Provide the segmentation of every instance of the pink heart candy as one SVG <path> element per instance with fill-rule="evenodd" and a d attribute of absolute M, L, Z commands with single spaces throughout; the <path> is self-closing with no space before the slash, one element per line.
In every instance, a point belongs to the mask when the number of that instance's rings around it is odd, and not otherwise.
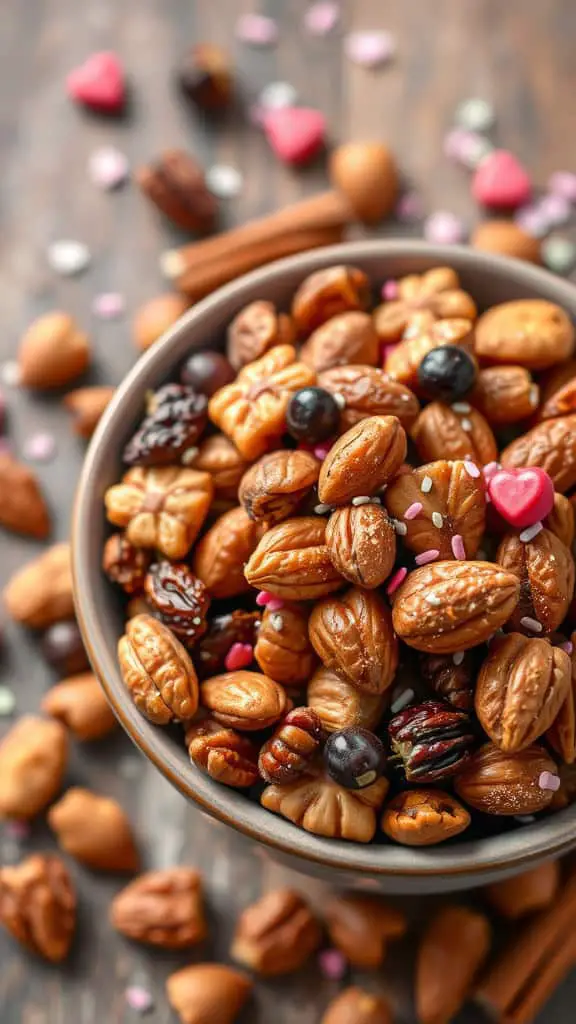
<path fill-rule="evenodd" d="M 74 101 L 95 110 L 108 113 L 119 112 L 125 104 L 126 92 L 124 71 L 118 56 L 111 51 L 94 53 L 80 66 L 72 71 L 67 77 L 66 84 L 67 93 Z"/>
<path fill-rule="evenodd" d="M 472 194 L 479 203 L 487 207 L 513 209 L 525 204 L 530 198 L 532 190 L 531 181 L 526 171 L 511 152 L 503 150 L 495 150 L 482 161 L 475 172 L 472 183 Z"/>
<path fill-rule="evenodd" d="M 283 162 L 293 165 L 301 165 L 307 163 L 323 148 L 326 134 L 326 122 L 322 112 L 309 108 L 286 107 L 266 110 L 262 117 L 262 125 L 271 148 Z"/>
<path fill-rule="evenodd" d="M 531 526 L 545 518 L 554 508 L 554 485 L 549 475 L 539 467 L 530 468 L 502 469 L 496 472 L 490 479 L 488 485 L 488 493 L 495 508 L 506 521 L 516 528 L 521 529 Z"/>

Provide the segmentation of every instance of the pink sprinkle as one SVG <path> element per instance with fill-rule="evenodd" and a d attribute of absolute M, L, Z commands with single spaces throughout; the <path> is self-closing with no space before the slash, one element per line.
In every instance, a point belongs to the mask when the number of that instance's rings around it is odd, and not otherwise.
<path fill-rule="evenodd" d="M 225 659 L 225 668 L 229 671 L 233 671 L 244 668 L 251 664 L 253 660 L 254 654 L 252 645 L 236 642 L 231 647 Z"/>
<path fill-rule="evenodd" d="M 399 290 L 397 282 L 393 279 L 389 279 L 383 283 L 381 290 L 381 296 L 384 301 L 393 301 L 398 298 Z"/>
<path fill-rule="evenodd" d="M 129 168 L 127 157 L 115 147 L 105 146 L 94 151 L 89 158 L 88 167 L 88 173 L 94 185 L 105 190 L 112 190 L 124 182 L 128 176 Z"/>
<path fill-rule="evenodd" d="M 32 461 L 43 462 L 49 461 L 56 455 L 56 441 L 53 435 L 47 432 L 33 435 L 24 442 L 23 451 L 24 457 Z"/>
<path fill-rule="evenodd" d="M 429 549 L 415 557 L 415 563 L 419 566 L 423 566 L 432 562 L 437 559 L 440 553 L 438 549 Z"/>
<path fill-rule="evenodd" d="M 501 469 L 501 465 L 498 462 L 494 461 L 489 463 L 484 466 L 482 471 L 485 479 L 488 484 L 493 476 Z"/>
<path fill-rule="evenodd" d="M 154 1001 L 151 993 L 146 989 L 141 986 L 134 985 L 126 988 L 125 993 L 126 1002 L 131 1009 L 141 1013 L 145 1013 L 154 1007 Z"/>
<path fill-rule="evenodd" d="M 255 601 L 257 606 L 262 607 L 267 606 L 272 599 L 273 601 L 273 596 L 270 592 L 266 591 L 260 591 L 257 595 Z"/>
<path fill-rule="evenodd" d="M 522 207 L 515 213 L 514 218 L 517 225 L 527 233 L 537 238 L 541 238 L 547 233 L 549 225 L 547 220 L 539 207 L 532 205 L 527 205 Z"/>
<path fill-rule="evenodd" d="M 538 209 L 543 218 L 552 226 L 556 226 L 564 224 L 571 219 L 572 213 L 572 205 L 568 199 L 555 193 L 549 193 L 542 198 L 538 205 Z"/>
<path fill-rule="evenodd" d="M 321 973 L 327 978 L 331 980 L 338 981 L 344 977 L 347 969 L 347 960 L 339 950 L 333 948 L 321 951 L 318 956 L 318 962 Z"/>
<path fill-rule="evenodd" d="M 407 568 L 403 567 L 398 569 L 389 582 L 386 593 L 390 596 L 397 590 L 408 574 Z"/>
<path fill-rule="evenodd" d="M 312 5 L 307 11 L 304 16 L 304 25 L 306 29 L 311 35 L 320 36 L 325 36 L 335 27 L 339 19 L 340 12 L 337 4 L 329 2 L 319 2 Z"/>
<path fill-rule="evenodd" d="M 26 840 L 31 835 L 31 828 L 28 822 L 21 820 L 13 819 L 5 822 L 4 829 L 5 835 L 9 838 L 17 842 Z"/>
<path fill-rule="evenodd" d="M 566 642 L 560 645 L 561 649 L 565 651 L 570 656 L 573 652 L 573 643 L 570 641 L 566 641 Z"/>
<path fill-rule="evenodd" d="M 403 193 L 398 202 L 394 213 L 401 222 L 412 223 L 420 219 L 423 215 L 424 209 L 422 200 L 419 194 L 414 191 Z"/>
<path fill-rule="evenodd" d="M 267 603 L 267 607 L 270 612 L 274 612 L 278 611 L 284 607 L 285 602 L 281 599 L 277 597 L 271 596 L 270 600 Z"/>
<path fill-rule="evenodd" d="M 449 211 L 437 211 L 429 216 L 424 223 L 423 231 L 425 239 L 430 242 L 438 244 L 456 244 L 462 241 L 464 237 L 464 229 L 463 222 L 457 217 Z"/>
<path fill-rule="evenodd" d="M 472 461 L 468 458 L 464 460 L 464 468 L 468 475 L 472 478 L 479 478 L 481 474 L 479 467 Z"/>
<path fill-rule="evenodd" d="M 540 789 L 555 792 L 560 788 L 561 781 L 559 776 L 548 771 L 543 771 L 539 777 L 538 784 Z"/>
<path fill-rule="evenodd" d="M 124 312 L 125 304 L 123 296 L 119 293 L 109 292 L 111 293 L 102 293 L 94 297 L 92 304 L 92 311 L 94 315 L 101 319 L 105 320 L 114 319 L 120 316 Z"/>
<path fill-rule="evenodd" d="M 547 184 L 549 191 L 563 197 L 574 203 L 576 202 L 576 174 L 572 172 L 558 171 L 552 174 L 549 179 Z"/>
<path fill-rule="evenodd" d="M 313 449 L 313 453 L 316 458 L 323 461 L 334 444 L 334 440 L 329 440 L 317 445 Z"/>
<path fill-rule="evenodd" d="M 404 519 L 408 520 L 412 520 L 416 518 L 423 509 L 423 504 L 420 502 L 414 502 L 407 508 L 404 514 Z"/>
<path fill-rule="evenodd" d="M 455 558 L 459 560 L 466 560 L 466 552 L 462 536 L 457 534 L 452 537 L 451 542 L 451 547 Z"/>
<path fill-rule="evenodd" d="M 390 33 L 383 31 L 359 31 L 350 33 L 346 38 L 344 46 L 346 55 L 353 62 L 365 67 L 374 68 L 388 61 L 395 55 L 396 49 L 395 40 Z"/>
<path fill-rule="evenodd" d="M 444 153 L 448 158 L 469 168 L 475 167 L 481 158 L 486 155 L 487 149 L 490 145 L 484 137 L 474 132 L 461 128 L 454 128 L 447 133 L 444 140 Z"/>
<path fill-rule="evenodd" d="M 268 17 L 254 13 L 247 13 L 240 16 L 236 23 L 236 34 L 238 39 L 247 44 L 257 46 L 270 46 L 276 44 L 278 37 L 278 27 L 276 21 Z"/>

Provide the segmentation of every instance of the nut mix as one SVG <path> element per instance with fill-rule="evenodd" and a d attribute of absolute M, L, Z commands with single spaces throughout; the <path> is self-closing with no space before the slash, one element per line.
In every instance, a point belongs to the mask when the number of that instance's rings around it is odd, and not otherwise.
<path fill-rule="evenodd" d="M 106 515 L 116 531 L 106 542 L 102 570 L 130 601 L 118 655 L 123 679 L 138 709 L 156 724 L 181 726 L 193 767 L 220 783 L 246 791 L 246 797 L 312 833 L 330 838 L 426 846 L 486 827 L 486 814 L 517 827 L 564 804 L 555 794 L 576 755 L 576 692 L 572 632 L 575 623 L 572 490 L 576 485 L 576 371 L 574 330 L 563 309 L 539 300 L 520 300 L 480 311 L 451 268 L 441 267 L 397 281 L 397 297 L 370 311 L 370 282 L 358 268 L 337 265 L 310 275 L 298 288 L 289 311 L 259 300 L 238 311 L 228 330 L 226 353 L 192 352 L 172 381 L 148 395 L 143 419 L 126 443 L 124 477 L 105 494 Z M 34 602 L 21 608 L 16 579 L 7 594 L 22 622 L 47 625 L 55 612 L 42 592 L 43 561 L 29 568 L 40 584 Z M 266 926 L 266 943 L 287 945 L 272 918 Z M 249 959 L 268 958 L 261 935 L 254 933 Z M 68 597 L 63 553 L 63 602 Z"/>

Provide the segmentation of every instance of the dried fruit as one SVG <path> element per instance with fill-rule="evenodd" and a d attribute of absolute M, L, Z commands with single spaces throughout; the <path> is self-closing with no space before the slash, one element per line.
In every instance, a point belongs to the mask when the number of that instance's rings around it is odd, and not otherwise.
<path fill-rule="evenodd" d="M 20 534 L 42 540 L 46 538 L 51 528 L 50 515 L 37 478 L 28 467 L 19 462 L 6 452 L 0 452 L 0 526 Z"/>
<path fill-rule="evenodd" d="M 321 1024 L 392 1024 L 392 1014 L 386 1001 L 382 998 L 359 988 L 351 985 L 331 1001 L 322 1018 Z"/>
<path fill-rule="evenodd" d="M 68 854 L 93 869 L 114 872 L 135 871 L 139 870 L 139 857 L 129 822 L 121 807 L 115 800 L 100 796 L 80 787 L 72 787 L 49 811 L 47 817 L 49 826 L 55 833 L 59 846 Z"/>
<path fill-rule="evenodd" d="M 517 631 L 540 632 L 536 623 L 540 623 L 542 631 L 549 632 L 558 629 L 566 615 L 574 590 L 575 571 L 573 557 L 567 547 L 549 530 L 543 529 L 529 541 L 523 542 L 517 534 L 509 534 L 501 541 L 496 554 L 497 562 L 508 571 L 514 573 L 520 581 L 520 594 L 518 604 L 510 616 L 509 627 Z"/>
<path fill-rule="evenodd" d="M 57 311 L 41 315 L 30 325 L 21 340 L 18 355 L 21 385 L 35 389 L 50 389 L 62 387 L 84 373 L 88 366 L 91 354 L 88 337 L 75 322 L 71 316 L 63 312 Z"/>
<path fill-rule="evenodd" d="M 332 944 L 343 953 L 350 964 L 361 969 L 375 969 L 383 964 L 389 942 L 404 936 L 408 927 L 407 920 L 403 912 L 377 897 L 362 897 L 350 895 L 338 895 L 330 899 L 323 912 Z"/>
<path fill-rule="evenodd" d="M 146 351 L 171 327 L 182 317 L 189 307 L 189 303 L 185 297 L 172 293 L 165 293 L 150 299 L 139 308 L 134 316 L 132 323 L 132 336 L 135 346 L 142 351 Z"/>
<path fill-rule="evenodd" d="M 130 620 L 126 626 L 126 632 L 118 644 L 118 657 L 123 680 L 136 706 L 149 720 L 162 725 L 175 720 L 185 720 L 193 718 L 198 706 L 198 684 L 194 667 L 186 651 L 169 629 L 150 615 L 140 614 Z"/>
<path fill-rule="evenodd" d="M 310 680 L 307 692 L 307 704 L 316 711 L 326 732 L 330 733 L 348 728 L 362 728 L 374 731 L 382 716 L 387 702 L 387 694 L 370 694 L 359 689 L 331 670 L 321 666 L 316 671 Z"/>
<path fill-rule="evenodd" d="M 30 951 L 53 963 L 60 963 L 68 954 L 74 933 L 76 920 L 76 895 L 68 872 L 61 859 L 53 855 L 33 854 L 19 864 L 0 867 L 0 922 L 15 939 Z"/>
<path fill-rule="evenodd" d="M 204 583 L 212 598 L 222 598 L 235 596 L 249 589 L 249 583 L 244 575 L 245 565 L 257 547 L 263 531 L 263 526 L 250 519 L 246 512 L 241 506 L 230 510 L 218 518 L 216 522 L 205 534 L 195 548 L 192 565 L 194 574 Z"/>
<path fill-rule="evenodd" d="M 171 563 L 167 561 L 162 561 L 152 565 L 145 579 L 144 589 L 147 601 L 154 615 L 186 646 L 192 647 L 207 630 L 206 618 L 210 601 L 205 585 L 193 574 L 185 563 Z"/>
<path fill-rule="evenodd" d="M 207 1024 L 212 1021 L 216 1024 L 233 1024 L 251 991 L 252 983 L 245 974 L 221 964 L 201 963 L 182 968 L 169 976 L 166 983 L 166 989 L 169 1003 L 178 1015 L 182 1024 Z"/>
<path fill-rule="evenodd" d="M 318 493 L 321 502 L 329 505 L 346 504 L 355 497 L 373 495 L 395 475 L 405 458 L 407 449 L 406 435 L 398 419 L 391 416 L 379 416 L 364 419 L 340 437 L 330 450 L 322 465 L 318 485 Z"/>
<path fill-rule="evenodd" d="M 389 343 L 399 341 L 407 328 L 419 325 L 430 325 L 433 321 L 461 318 L 473 321 L 476 317 L 476 306 L 470 295 L 460 289 L 459 277 L 451 267 L 436 267 L 420 275 L 412 274 L 398 280 L 398 298 L 385 303 L 377 308 L 374 314 L 375 327 L 382 341 Z"/>
<path fill-rule="evenodd" d="M 310 641 L 324 665 L 342 676 L 345 680 L 368 693 L 383 693 L 392 683 L 398 662 L 398 645 L 393 631 L 390 612 L 380 596 L 374 592 L 353 588 L 340 597 L 328 597 L 316 604 L 310 616 L 309 629 Z"/>
<path fill-rule="evenodd" d="M 467 711 L 472 709 L 474 705 L 474 690 L 476 674 L 474 652 L 467 651 L 454 655 L 444 655 L 422 654 L 419 660 L 420 672 L 427 685 L 432 688 L 437 695 L 457 709 Z"/>
<path fill-rule="evenodd" d="M 314 650 L 309 641 L 308 632 L 309 609 L 305 606 L 287 602 L 279 611 L 264 610 L 254 652 L 255 658 L 262 672 L 285 686 L 298 687 L 307 683 L 317 662 Z"/>
<path fill-rule="evenodd" d="M 292 344 L 294 337 L 294 328 L 290 317 L 283 313 L 278 313 L 273 303 L 263 300 L 258 300 L 249 304 L 240 311 L 232 321 L 228 329 L 227 342 L 227 352 L 230 363 L 237 371 L 247 364 L 259 359 L 271 348 L 279 344 L 283 345 Z"/>
<path fill-rule="evenodd" d="M 89 741 L 99 739 L 113 730 L 116 725 L 116 719 L 99 681 L 93 673 L 88 672 L 72 676 L 51 687 L 43 699 L 41 705 L 42 710 L 51 717 L 62 722 L 78 741 Z"/>
<path fill-rule="evenodd" d="M 402 766 L 406 779 L 410 782 L 434 782 L 451 776 L 458 772 L 469 756 L 476 741 L 469 716 L 464 712 L 435 701 L 428 701 L 407 707 L 394 716 L 387 727 L 394 761 Z"/>
<path fill-rule="evenodd" d="M 209 349 L 193 351 L 183 365 L 180 371 L 180 380 L 182 384 L 189 386 L 197 393 L 210 398 L 214 393 L 234 379 L 235 373 L 229 361 L 223 353 Z"/>
<path fill-rule="evenodd" d="M 238 492 L 238 498 L 252 520 L 266 520 L 270 526 L 294 514 L 318 480 L 320 464 L 314 456 L 305 451 L 281 449 L 263 456 L 243 475 Z"/>
<path fill-rule="evenodd" d="M 457 411 L 452 407 L 433 401 L 420 414 L 412 430 L 411 434 L 422 462 L 429 462 L 444 459 L 456 460 L 469 458 L 481 466 L 497 460 L 498 448 L 492 430 L 482 415 L 466 403 L 458 403 L 460 410 L 463 404 L 466 411 Z"/>
<path fill-rule="evenodd" d="M 481 369 L 478 375 L 476 384 L 469 396 L 469 401 L 488 421 L 493 426 L 498 426 L 516 423 L 532 415 L 539 405 L 539 387 L 533 381 L 529 372 L 523 366 L 503 365 Z"/>
<path fill-rule="evenodd" d="M 285 709 L 287 699 L 284 689 L 276 682 L 261 673 L 238 670 L 213 677 L 200 685 L 201 704 L 212 712 L 213 717 L 225 725 L 245 731 L 257 731 L 268 727 L 277 721 Z"/>
<path fill-rule="evenodd" d="M 4 736 L 0 744 L 0 818 L 30 819 L 41 813 L 59 792 L 64 776 L 68 752 L 68 740 L 65 728 L 58 722 L 46 720 L 30 715 L 20 717 Z"/>
<path fill-rule="evenodd" d="M 360 365 L 341 365 L 322 372 L 318 375 L 318 384 L 345 403 L 340 415 L 341 433 L 367 417 L 378 416 L 396 416 L 406 431 L 412 426 L 418 415 L 420 406 L 417 399 L 410 390 L 397 382 L 389 379 L 381 369 L 375 367 Z"/>
<path fill-rule="evenodd" d="M 260 751 L 258 764 L 260 775 L 266 782 L 282 784 L 290 782 L 306 772 L 310 763 L 314 760 L 322 738 L 322 724 L 316 712 L 309 707 L 296 707 L 288 713 L 276 728 L 272 737 L 264 743 Z"/>
<path fill-rule="evenodd" d="M 164 150 L 153 163 L 141 167 L 136 171 L 135 179 L 143 194 L 172 222 L 183 229 L 204 234 L 212 229 L 217 211 L 217 201 L 206 185 L 204 173 L 194 157 L 182 150 Z"/>
<path fill-rule="evenodd" d="M 91 437 L 103 413 L 113 397 L 115 388 L 106 386 L 90 386 L 71 391 L 63 398 L 62 403 L 67 411 L 73 416 L 72 425 L 76 434 L 85 439 Z"/>
<path fill-rule="evenodd" d="M 51 667 L 57 671 L 60 677 L 73 675 L 89 669 L 89 661 L 84 647 L 82 635 L 75 618 L 54 623 L 43 633 L 40 646 L 42 655 Z"/>
<path fill-rule="evenodd" d="M 332 779 L 347 789 L 360 790 L 371 784 L 384 773 L 386 758 L 383 744 L 375 734 L 365 729 L 350 728 L 329 735 L 324 746 L 323 757 L 327 772 Z"/>
<path fill-rule="evenodd" d="M 197 393 L 191 388 L 184 385 L 168 384 L 157 391 L 149 398 L 148 414 L 124 449 L 123 460 L 128 465 L 148 466 L 170 464 L 182 460 L 186 463 L 186 454 L 196 443 L 203 431 L 207 420 L 207 400 L 205 396 Z"/>
<path fill-rule="evenodd" d="M 254 784 L 258 779 L 258 749 L 251 740 L 213 718 L 208 717 L 188 725 L 186 731 L 186 742 L 191 760 L 198 767 L 218 782 L 237 788 L 246 788 Z"/>
<path fill-rule="evenodd" d="M 303 281 L 295 293 L 292 304 L 292 316 L 299 334 L 305 337 L 330 318 L 350 310 L 363 310 L 367 308 L 370 298 L 370 284 L 367 276 L 363 271 L 350 266 L 339 265 L 313 272 Z"/>
<path fill-rule="evenodd" d="M 406 331 L 403 341 L 386 349 L 384 368 L 386 376 L 423 396 L 436 397 L 441 396 L 428 393 L 432 381 L 421 380 L 421 370 L 427 357 L 438 349 L 449 354 L 452 347 L 465 350 L 467 355 L 473 348 L 473 323 L 468 319 L 450 319 L 431 322 L 427 314 L 421 314 L 424 318 L 421 327 L 416 323 Z M 472 384 L 476 369 L 475 360 L 471 356 L 464 361 Z"/>
<path fill-rule="evenodd" d="M 568 359 L 572 354 L 574 346 L 574 329 L 568 316 L 558 305 L 541 299 L 527 299 L 508 302 L 494 306 L 481 315 L 477 322 L 475 346 L 479 358 L 491 363 L 511 363 L 535 370 L 542 370 Z"/>
<path fill-rule="evenodd" d="M 380 343 L 369 314 L 358 311 L 347 311 L 334 316 L 315 329 L 302 347 L 301 355 L 302 361 L 318 373 L 352 362 L 373 367 L 378 362 Z"/>
<path fill-rule="evenodd" d="M 305 964 L 320 944 L 322 936 L 321 926 L 300 894 L 290 889 L 277 889 L 269 892 L 243 911 L 237 922 L 230 953 L 232 959 L 251 969 L 261 976 L 272 977 L 287 974 L 297 970 Z"/>
<path fill-rule="evenodd" d="M 416 971 L 416 1002 L 418 1017 L 421 1024 L 449 1024 L 464 1004 L 476 975 L 489 953 L 491 941 L 491 931 L 488 919 L 482 914 L 467 907 L 453 905 L 441 909 L 429 924 L 422 938 L 418 952 Z"/>
<path fill-rule="evenodd" d="M 516 921 L 521 918 L 547 908 L 554 900 L 559 889 L 561 876 L 559 862 L 555 860 L 549 861 L 519 875 L 514 876 L 488 886 L 484 889 L 484 893 L 492 906 L 499 914 L 509 920 Z"/>
<path fill-rule="evenodd" d="M 336 509 L 331 515 L 326 528 L 326 541 L 332 563 L 337 571 L 346 579 L 356 585 L 368 589 L 373 589 L 381 585 L 389 576 L 394 565 L 396 554 L 396 537 L 394 529 L 386 512 L 380 504 L 363 504 L 358 506 L 350 505 Z"/>
<path fill-rule="evenodd" d="M 470 823 L 470 814 L 451 794 L 444 791 L 426 788 L 402 791 L 386 805 L 382 819 L 382 829 L 388 837 L 403 845 L 412 846 L 421 846 L 436 845 L 465 831 Z"/>
<path fill-rule="evenodd" d="M 71 617 L 74 613 L 74 609 L 70 555 L 70 544 L 60 543 L 49 548 L 39 556 L 19 570 L 9 579 L 2 596 L 9 615 L 15 621 L 32 629 L 44 629 L 54 623 Z"/>
<path fill-rule="evenodd" d="M 143 589 L 146 576 L 152 557 L 151 551 L 133 546 L 124 533 L 114 533 L 107 540 L 103 550 L 102 565 L 103 571 L 112 582 L 120 586 L 129 595 L 140 593 Z"/>
<path fill-rule="evenodd" d="M 326 522 L 317 516 L 288 519 L 273 527 L 265 533 L 247 563 L 244 570 L 248 584 L 258 589 L 264 589 L 281 598 L 291 600 L 311 600 L 333 592 L 342 586 L 342 578 L 333 567 L 325 541 Z"/>
<path fill-rule="evenodd" d="M 539 781 L 544 772 L 556 774 L 556 765 L 544 749 L 536 744 L 518 751 L 507 754 L 491 743 L 487 743 L 471 758 L 464 765 L 455 780 L 455 789 L 459 797 L 476 810 L 495 815 L 520 815 L 536 813 L 544 809 L 551 803 L 553 792 L 540 786 Z"/>
<path fill-rule="evenodd" d="M 164 949 L 179 950 L 198 944 L 206 938 L 207 928 L 202 903 L 201 878 L 199 871 L 183 866 L 144 873 L 121 890 L 112 901 L 110 909 L 110 922 L 117 931 L 134 941 L 145 943 Z"/>
<path fill-rule="evenodd" d="M 199 43 L 190 48 L 179 62 L 176 75 L 176 80 L 182 94 L 201 111 L 209 113 L 220 112 L 231 103 L 233 87 L 230 60 L 227 53 L 220 47 L 213 44 Z"/>
<path fill-rule="evenodd" d="M 225 668 L 225 660 L 232 646 L 238 644 L 254 646 L 261 618 L 257 612 L 246 612 L 238 609 L 233 612 L 215 617 L 209 620 L 207 631 L 197 644 L 194 652 L 194 656 L 199 678 L 204 678 L 222 673 Z M 264 673 L 275 678 L 273 674 L 262 669 Z"/>
<path fill-rule="evenodd" d="M 238 451 L 229 439 L 220 434 L 215 434 L 202 441 L 199 447 L 197 456 L 190 462 L 190 466 L 198 470 L 209 473 L 212 478 L 216 498 L 231 500 L 236 504 L 238 496 L 238 488 L 241 480 L 248 467 L 248 463 L 243 459 Z"/>
<path fill-rule="evenodd" d="M 552 479 L 556 490 L 563 493 L 572 489 L 576 484 L 576 415 L 569 415 L 541 422 L 532 429 L 512 442 L 501 452 L 500 460 L 504 468 L 530 466 L 538 466 L 547 472 Z"/>

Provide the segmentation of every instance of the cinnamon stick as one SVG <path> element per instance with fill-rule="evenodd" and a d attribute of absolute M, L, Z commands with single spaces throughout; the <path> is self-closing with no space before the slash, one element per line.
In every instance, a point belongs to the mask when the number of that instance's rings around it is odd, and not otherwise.
<path fill-rule="evenodd" d="M 539 1012 L 573 967 L 576 960 L 576 937 L 564 937 L 555 948 L 551 957 L 542 967 L 529 984 L 525 991 L 503 1019 L 503 1024 L 531 1024 Z"/>

